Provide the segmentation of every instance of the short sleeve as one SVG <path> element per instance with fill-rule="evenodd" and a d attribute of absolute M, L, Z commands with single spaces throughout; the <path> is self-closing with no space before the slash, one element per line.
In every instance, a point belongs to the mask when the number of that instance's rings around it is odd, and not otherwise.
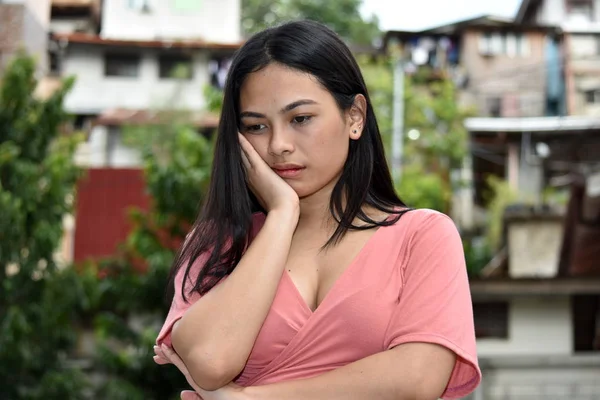
<path fill-rule="evenodd" d="M 193 263 L 189 273 L 185 288 L 186 299 L 184 300 L 182 289 L 182 285 L 184 278 L 188 261 L 185 262 L 176 275 L 174 281 L 174 296 L 168 314 L 156 340 L 157 345 L 164 344 L 172 348 L 171 333 L 175 323 L 182 318 L 186 311 L 197 301 L 201 298 L 200 294 L 194 292 L 190 294 L 190 290 L 209 257 L 208 252 L 199 256 Z M 266 216 L 260 213 L 255 213 L 252 218 L 251 239 L 255 237 L 263 226 Z M 224 282 L 223 278 L 219 283 Z"/>
<path fill-rule="evenodd" d="M 406 258 L 399 261 L 402 271 L 402 287 L 398 305 L 394 311 L 385 336 L 385 348 L 389 349 L 402 344 L 412 342 L 424 342 L 438 344 L 454 352 L 458 357 L 447 387 L 442 398 L 453 399 L 464 397 L 473 391 L 481 381 L 481 373 L 477 362 L 476 345 L 471 297 L 462 242 L 457 230 L 451 219 L 443 214 L 431 211 L 423 211 L 424 217 L 419 223 L 410 240 Z"/>
<path fill-rule="evenodd" d="M 187 262 L 184 263 L 177 273 L 174 280 L 174 296 L 168 314 L 156 340 L 156 344 L 160 346 L 162 343 L 172 348 L 171 335 L 172 329 L 175 323 L 182 318 L 185 312 L 201 297 L 197 292 L 189 293 L 189 289 L 193 284 L 192 279 L 196 279 L 205 263 L 208 258 L 208 254 L 203 254 L 193 263 L 189 273 L 185 288 L 186 299 L 184 300 L 182 289 L 182 285 L 186 270 Z"/>

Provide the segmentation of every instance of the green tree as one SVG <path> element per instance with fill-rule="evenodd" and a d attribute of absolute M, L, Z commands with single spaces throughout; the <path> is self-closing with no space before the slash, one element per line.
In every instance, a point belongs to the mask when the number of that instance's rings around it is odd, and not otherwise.
<path fill-rule="evenodd" d="M 350 43 L 358 45 L 369 45 L 380 36 L 378 19 L 374 16 L 369 19 L 364 19 L 360 13 L 361 0 L 340 0 L 332 1 L 310 0 L 242 0 L 242 29 L 247 34 L 253 34 L 266 28 L 290 20 L 309 19 L 326 24 Z"/>
<path fill-rule="evenodd" d="M 69 367 L 63 360 L 75 339 L 71 326 L 78 301 L 75 293 L 65 289 L 74 284 L 73 275 L 58 269 L 54 256 L 63 234 L 62 218 L 72 210 L 74 189 L 81 172 L 73 163 L 73 156 L 77 145 L 82 138 L 78 135 L 61 135 L 61 128 L 67 120 L 67 115 L 63 109 L 63 100 L 73 83 L 70 79 L 48 99 L 35 98 L 34 91 L 37 85 L 34 59 L 22 55 L 14 60 L 7 69 L 0 83 L 0 313 L 0 386 L 3 399 L 81 399 L 86 382 L 78 371 Z"/>
<path fill-rule="evenodd" d="M 105 383 L 94 389 L 95 398 L 157 400 L 178 398 L 179 392 L 188 386 L 180 372 L 173 366 L 157 366 L 152 359 L 152 348 L 161 324 L 165 319 L 169 298 L 165 296 L 165 288 L 175 254 L 194 221 L 208 185 L 212 160 L 213 142 L 187 124 L 189 115 L 183 111 L 169 110 L 159 112 L 161 122 L 153 125 L 127 127 L 125 131 L 125 143 L 141 151 L 147 191 L 152 201 L 149 211 L 134 209 L 129 213 L 135 227 L 114 257 L 101 260 L 91 267 L 101 279 L 96 278 L 85 290 L 89 303 L 96 303 L 89 312 L 95 333 L 96 343 L 94 370 L 103 374 Z"/>
<path fill-rule="evenodd" d="M 403 138 L 402 176 L 396 187 L 401 197 L 410 205 L 416 207 L 432 208 L 448 213 L 453 190 L 461 183 L 451 181 L 451 170 L 460 168 L 467 151 L 467 133 L 463 124 L 465 118 L 471 115 L 471 111 L 459 105 L 455 86 L 449 78 L 443 78 L 432 81 L 420 80 L 418 76 L 407 76 L 405 80 L 404 100 L 405 114 Z M 388 155 L 390 154 L 393 116 L 393 60 L 389 57 L 362 57 L 357 58 L 366 81 Z"/>

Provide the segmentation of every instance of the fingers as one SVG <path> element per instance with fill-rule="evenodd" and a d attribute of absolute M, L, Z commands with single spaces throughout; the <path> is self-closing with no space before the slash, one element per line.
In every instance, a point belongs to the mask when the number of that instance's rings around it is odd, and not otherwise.
<path fill-rule="evenodd" d="M 153 355 L 153 359 L 157 364 L 162 365 L 169 364 L 171 363 L 164 355 L 162 351 L 159 346 L 154 346 L 155 357 Z"/>
<path fill-rule="evenodd" d="M 181 400 L 202 400 L 202 398 L 196 393 L 192 391 L 182 391 L 180 396 Z"/>
<path fill-rule="evenodd" d="M 256 165 L 255 158 L 254 158 L 256 151 L 244 136 L 238 133 L 240 145 L 242 153 L 242 160 L 244 165 L 247 169 L 251 168 Z"/>
<path fill-rule="evenodd" d="M 170 348 L 163 344 L 160 347 L 160 349 L 164 354 L 164 358 L 169 360 L 182 372 L 188 383 L 192 388 L 198 392 L 202 390 L 196 383 L 193 378 L 189 372 L 182 359 Z"/>
<path fill-rule="evenodd" d="M 186 369 L 185 365 L 176 353 L 167 346 L 163 344 L 159 347 L 163 354 L 162 358 L 165 358 L 169 360 L 181 370 Z"/>
<path fill-rule="evenodd" d="M 244 151 L 243 148 L 241 152 L 242 163 L 245 169 L 248 170 L 251 168 L 251 165 L 247 155 Z"/>
<path fill-rule="evenodd" d="M 156 364 L 163 365 L 164 365 L 172 363 L 170 361 L 159 356 L 154 356 L 153 359 Z"/>
<path fill-rule="evenodd" d="M 249 144 L 246 139 L 242 135 L 238 133 L 239 140 L 240 144 L 241 153 L 242 161 L 244 168 L 245 168 L 247 172 L 251 167 L 252 166 L 250 162 L 249 156 L 247 152 L 247 145 L 250 145 Z"/>

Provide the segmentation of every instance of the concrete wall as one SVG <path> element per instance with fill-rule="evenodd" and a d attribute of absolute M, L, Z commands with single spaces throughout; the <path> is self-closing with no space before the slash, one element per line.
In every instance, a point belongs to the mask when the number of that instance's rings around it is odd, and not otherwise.
<path fill-rule="evenodd" d="M 471 399 L 476 400 L 590 400 L 600 398 L 600 383 L 597 379 L 600 375 L 600 355 L 579 355 L 575 356 L 543 357 L 499 357 L 495 359 L 485 359 L 480 361 L 483 377 L 482 385 Z"/>
<path fill-rule="evenodd" d="M 559 258 L 564 232 L 564 223 L 561 218 L 528 219 L 524 218 L 507 222 L 509 276 L 514 279 L 525 278 L 554 278 L 558 272 Z"/>
<path fill-rule="evenodd" d="M 167 105 L 171 106 L 178 105 L 184 108 L 195 109 L 202 109 L 205 103 L 202 91 L 208 80 L 208 54 L 204 52 L 199 52 L 193 55 L 193 79 L 183 81 L 159 78 L 159 72 L 158 51 L 150 50 L 139 50 L 142 56 L 138 77 L 131 78 L 121 77 L 104 77 L 104 53 L 109 51 L 102 47 L 71 45 L 64 63 L 64 76 L 75 75 L 77 79 L 75 86 L 66 99 L 65 105 L 68 111 L 77 114 L 92 114 L 99 113 L 107 109 L 121 108 L 132 109 L 148 109 Z"/>
<path fill-rule="evenodd" d="M 45 74 L 48 69 L 47 48 L 48 50 L 48 35 L 50 24 L 50 16 L 51 0 L 26 0 L 26 11 L 24 17 L 24 22 L 23 41 L 29 53 L 34 55 L 38 61 L 41 71 Z"/>
<path fill-rule="evenodd" d="M 537 32 L 525 33 L 528 50 L 527 55 L 505 55 L 483 56 L 480 50 L 480 42 L 483 32 L 479 30 L 470 30 L 464 33 L 461 51 L 462 64 L 469 73 L 469 84 L 467 91 L 466 102 L 479 107 L 480 116 L 487 116 L 487 102 L 489 98 L 498 97 L 502 99 L 502 115 L 507 117 L 532 116 L 542 116 L 544 112 L 546 72 L 544 52 L 545 46 L 545 34 Z"/>
<path fill-rule="evenodd" d="M 596 103 L 589 103 L 586 98 L 586 92 L 591 91 L 600 91 L 600 33 L 590 34 L 569 34 L 568 46 L 569 62 L 569 69 L 572 74 L 574 86 L 571 94 L 572 98 L 572 110 L 570 110 L 573 115 L 600 116 L 600 94 L 599 99 Z"/>
<path fill-rule="evenodd" d="M 119 168 L 130 168 L 141 167 L 141 154 L 135 149 L 129 148 L 123 144 L 121 129 L 117 127 L 95 126 L 91 131 L 87 142 L 80 144 L 75 155 L 75 162 L 80 166 L 88 168 L 100 168 L 104 167 Z"/>
<path fill-rule="evenodd" d="M 24 20 L 25 8 L 23 4 L 4 4 L 0 4 L 0 71 L 3 69 L 14 55 L 21 45 L 24 27 L 23 20 Z"/>
<path fill-rule="evenodd" d="M 227 43 L 234 43 L 239 42 L 241 37 L 240 28 L 241 19 L 240 0 L 146 0 L 149 9 L 148 13 L 129 8 L 130 0 L 104 0 L 102 14 L 103 22 L 101 35 L 106 38 L 147 40 L 174 39 L 202 39 L 210 42 Z"/>
<path fill-rule="evenodd" d="M 535 22 L 539 24 L 546 25 L 561 25 L 564 21 L 566 15 L 565 0 L 544 0 L 539 10 L 539 13 Z"/>
<path fill-rule="evenodd" d="M 2 70 L 10 60 L 21 49 L 26 51 L 37 59 L 39 71 L 43 74 L 47 69 L 47 34 L 49 26 L 50 10 L 50 0 L 5 0 L 0 5 L 0 70 Z"/>
<path fill-rule="evenodd" d="M 529 355 L 533 356 L 550 355 L 568 355 L 572 353 L 573 343 L 570 301 L 568 297 L 556 297 L 548 298 L 514 298 L 509 301 L 509 318 L 508 322 L 509 332 L 507 339 L 478 339 L 477 344 L 478 355 L 482 358 L 487 358 L 499 356 L 518 356 Z"/>

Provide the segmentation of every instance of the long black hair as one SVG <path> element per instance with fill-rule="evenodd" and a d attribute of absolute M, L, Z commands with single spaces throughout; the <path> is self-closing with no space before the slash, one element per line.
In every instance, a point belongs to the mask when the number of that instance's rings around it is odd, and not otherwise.
<path fill-rule="evenodd" d="M 349 153 L 340 178 L 332 192 L 329 208 L 338 225 L 324 247 L 336 244 L 349 229 L 364 229 L 394 224 L 401 216 L 405 207 L 394 191 L 391 175 L 386 162 L 382 140 L 364 80 L 357 63 L 347 46 L 332 30 L 316 22 L 306 20 L 291 22 L 265 30 L 250 38 L 237 52 L 232 61 L 224 91 L 223 106 L 218 130 L 210 185 L 204 205 L 187 239 L 175 259 L 171 275 L 172 281 L 180 268 L 185 268 L 184 283 L 188 280 L 193 262 L 203 254 L 207 259 L 199 275 L 191 277 L 195 283 L 191 291 L 203 295 L 234 270 L 250 241 L 252 212 L 263 211 L 246 184 L 238 137 L 240 88 L 249 74 L 264 68 L 272 62 L 311 74 L 332 94 L 341 110 L 347 110 L 353 105 L 356 95 L 361 94 L 367 99 L 366 125 L 359 140 L 350 140 Z M 362 209 L 366 205 L 395 216 L 384 221 L 372 220 Z M 356 217 L 365 223 L 358 226 L 352 224 Z"/>

